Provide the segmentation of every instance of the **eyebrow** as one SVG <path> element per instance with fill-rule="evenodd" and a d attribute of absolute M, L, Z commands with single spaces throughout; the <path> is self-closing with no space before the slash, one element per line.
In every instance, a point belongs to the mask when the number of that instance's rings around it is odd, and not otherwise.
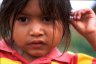
<path fill-rule="evenodd" d="M 38 17 L 43 17 L 45 15 L 43 13 L 39 14 L 34 15 L 36 14 L 32 14 L 29 12 L 24 11 L 19 14 L 20 15 L 25 15 L 31 17 L 37 16 Z"/>
<path fill-rule="evenodd" d="M 22 12 L 18 15 L 22 15 L 33 16 L 29 13 L 25 12 Z"/>

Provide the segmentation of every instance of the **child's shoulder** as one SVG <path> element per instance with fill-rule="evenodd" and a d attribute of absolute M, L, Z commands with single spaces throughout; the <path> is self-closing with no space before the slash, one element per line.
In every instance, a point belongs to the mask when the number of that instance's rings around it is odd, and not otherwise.
<path fill-rule="evenodd" d="M 61 63 L 66 61 L 68 64 L 96 64 L 96 59 L 93 57 L 83 53 L 74 53 L 69 51 L 65 53 L 60 57 L 56 59 L 57 61 L 61 62 Z"/>
<path fill-rule="evenodd" d="M 13 50 L 8 46 L 4 40 L 0 40 L 0 64 L 21 64 L 21 62 L 17 60 L 19 58 L 16 58 L 14 50 Z"/>
<path fill-rule="evenodd" d="M 13 52 L 11 48 L 6 44 L 4 40 L 0 40 L 0 57 L 4 57 L 8 55 L 8 53 L 12 53 Z"/>
<path fill-rule="evenodd" d="M 74 53 L 76 54 L 72 57 L 71 64 L 96 64 L 96 58 L 93 57 L 89 55 L 82 53 Z"/>

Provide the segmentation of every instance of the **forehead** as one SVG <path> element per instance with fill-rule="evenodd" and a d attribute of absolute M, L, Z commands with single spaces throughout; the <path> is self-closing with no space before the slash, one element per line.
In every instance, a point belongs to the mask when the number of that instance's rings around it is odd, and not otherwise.
<path fill-rule="evenodd" d="M 34 9 L 39 7 L 39 3 L 38 0 L 29 0 L 26 6 L 26 8 L 30 8 Z"/>
<path fill-rule="evenodd" d="M 39 1 L 37 0 L 29 0 L 27 4 L 22 12 L 26 12 L 27 14 L 27 12 L 33 15 L 40 14 L 41 14 L 41 11 L 39 5 Z"/>

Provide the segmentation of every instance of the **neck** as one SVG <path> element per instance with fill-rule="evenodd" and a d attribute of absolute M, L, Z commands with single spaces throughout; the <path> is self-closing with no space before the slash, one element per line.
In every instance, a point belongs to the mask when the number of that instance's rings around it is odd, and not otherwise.
<path fill-rule="evenodd" d="M 36 59 L 40 57 L 32 56 L 29 54 L 25 52 L 24 52 L 23 56 L 22 54 L 23 58 L 24 58 L 29 62 L 31 62 Z"/>

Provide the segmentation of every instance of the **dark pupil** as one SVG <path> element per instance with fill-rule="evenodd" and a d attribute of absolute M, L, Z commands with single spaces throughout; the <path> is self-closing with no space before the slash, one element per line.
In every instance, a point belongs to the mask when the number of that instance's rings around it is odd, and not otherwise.
<path fill-rule="evenodd" d="M 47 21 L 53 21 L 55 19 L 53 17 L 49 16 L 43 18 Z"/>
<path fill-rule="evenodd" d="M 20 17 L 20 20 L 24 22 L 25 20 L 26 22 L 26 17 Z"/>
<path fill-rule="evenodd" d="M 45 17 L 45 18 L 46 21 L 50 21 L 52 19 L 49 17 Z"/>

